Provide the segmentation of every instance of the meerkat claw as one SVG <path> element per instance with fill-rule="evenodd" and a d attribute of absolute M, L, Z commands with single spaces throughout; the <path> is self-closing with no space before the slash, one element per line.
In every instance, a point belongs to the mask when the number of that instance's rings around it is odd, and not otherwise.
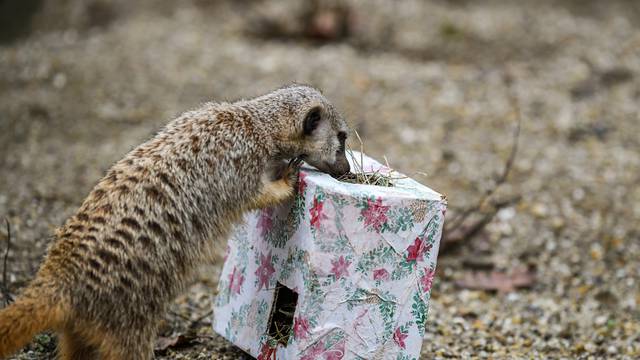
<path fill-rule="evenodd" d="M 284 170 L 282 178 L 286 180 L 288 184 L 294 185 L 297 183 L 298 179 L 299 172 L 302 164 L 302 159 L 300 156 L 290 159 L 287 165 Z"/>
<path fill-rule="evenodd" d="M 303 160 L 302 156 L 297 156 L 299 157 L 294 158 L 293 164 L 292 164 L 294 168 L 300 169 L 299 168 L 301 167 Z"/>

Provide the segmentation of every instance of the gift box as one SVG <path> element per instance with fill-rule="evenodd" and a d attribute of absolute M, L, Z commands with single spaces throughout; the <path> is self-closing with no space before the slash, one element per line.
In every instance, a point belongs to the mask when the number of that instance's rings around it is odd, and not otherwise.
<path fill-rule="evenodd" d="M 395 172 L 365 155 L 360 167 L 366 172 L 377 172 L 391 176 L 393 186 L 387 187 L 347 183 L 339 181 L 326 174 L 305 168 L 300 171 L 297 196 L 289 203 L 247 214 L 230 239 L 214 306 L 214 330 L 240 348 L 260 360 L 275 359 L 381 359 L 406 360 L 419 358 L 427 318 L 429 301 L 447 202 L 443 196 L 411 179 Z"/>

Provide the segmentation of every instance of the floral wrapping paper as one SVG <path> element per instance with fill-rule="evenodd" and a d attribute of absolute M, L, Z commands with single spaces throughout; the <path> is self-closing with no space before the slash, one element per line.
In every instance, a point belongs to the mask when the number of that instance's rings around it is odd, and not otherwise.
<path fill-rule="evenodd" d="M 214 330 L 245 351 L 261 360 L 272 359 L 382 359 L 407 360 L 419 358 L 428 312 L 428 306 L 447 201 L 443 196 L 407 177 L 394 180 L 393 188 L 340 182 L 323 173 L 303 168 L 294 200 L 284 205 L 247 214 L 242 224 L 237 226 L 230 240 L 214 306 Z M 298 296 L 292 327 L 286 346 L 278 343 L 268 335 L 269 325 L 277 282 L 293 290 Z M 397 177 L 402 176 L 365 156 L 363 167 L 365 171 L 379 171 Z"/>

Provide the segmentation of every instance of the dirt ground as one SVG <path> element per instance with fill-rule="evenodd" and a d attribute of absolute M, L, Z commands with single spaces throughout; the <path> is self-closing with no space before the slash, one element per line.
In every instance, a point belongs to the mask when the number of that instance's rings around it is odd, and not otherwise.
<path fill-rule="evenodd" d="M 108 167 L 177 114 L 208 100 L 230 100 L 257 95 L 293 81 L 319 86 L 364 138 L 367 153 L 380 159 L 385 154 L 393 166 L 404 173 L 426 172 L 419 180 L 449 197 L 450 215 L 478 200 L 492 185 L 510 150 L 515 117 L 504 78 L 508 77 L 521 105 L 523 123 L 518 154 L 508 183 L 499 190 L 503 196 L 521 195 L 521 202 L 502 209 L 483 232 L 457 250 L 440 256 L 422 358 L 640 358 L 640 135 L 640 5 L 632 1 L 595 1 L 547 0 L 534 2 L 441 0 L 425 1 L 327 1 L 317 8 L 300 1 L 144 1 L 62 0 L 41 4 L 34 16 L 12 22 L 16 27 L 0 43 L 0 215 L 10 220 L 13 239 L 8 258 L 8 286 L 14 294 L 34 275 L 54 228 L 70 216 Z M 220 264 L 206 268 L 184 296 L 177 299 L 163 325 L 162 340 L 179 342 L 156 353 L 159 359 L 239 359 L 245 355 L 210 330 L 210 306 Z M 530 286 L 506 293 L 466 289 L 455 284 L 472 270 L 491 269 L 508 272 L 522 265 L 536 270 L 536 281 Z M 17 359 L 48 359 L 54 355 L 55 339 L 42 334 Z M 5 248 L 6 233 L 0 230 L 0 250 Z"/>

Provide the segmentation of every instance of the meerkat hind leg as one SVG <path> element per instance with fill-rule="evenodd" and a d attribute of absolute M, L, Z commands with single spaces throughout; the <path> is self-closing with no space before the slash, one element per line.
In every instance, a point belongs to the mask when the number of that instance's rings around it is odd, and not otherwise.
<path fill-rule="evenodd" d="M 83 337 L 75 332 L 68 330 L 64 330 L 59 336 L 58 356 L 60 360 L 72 360 L 97 359 L 97 348 L 87 343 Z"/>
<path fill-rule="evenodd" d="M 121 341 L 109 342 L 103 342 L 99 351 L 101 360 L 150 360 L 154 358 L 153 349 L 153 344 L 151 339 L 144 339 L 141 337 L 136 337 L 136 341 L 132 341 L 129 339 Z"/>

